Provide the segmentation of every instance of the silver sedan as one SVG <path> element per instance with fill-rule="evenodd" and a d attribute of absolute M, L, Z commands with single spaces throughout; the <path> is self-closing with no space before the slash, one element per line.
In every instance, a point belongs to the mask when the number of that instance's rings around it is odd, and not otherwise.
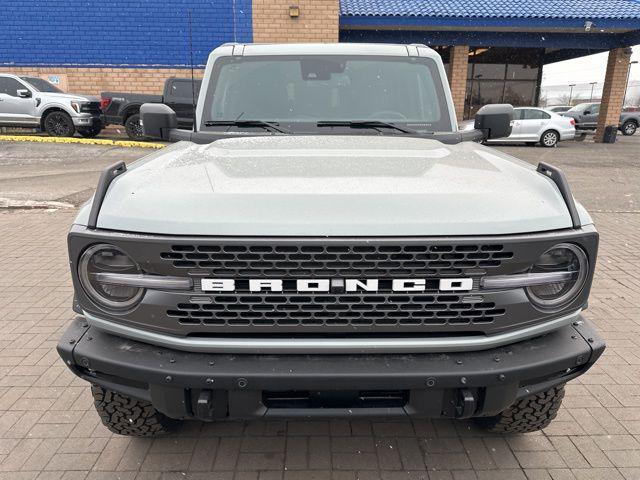
<path fill-rule="evenodd" d="M 514 109 L 514 118 L 512 132 L 509 137 L 500 139 L 488 140 L 487 143 L 524 143 L 532 145 L 539 143 L 544 147 L 554 147 L 559 141 L 570 140 L 574 139 L 576 132 L 574 119 L 556 114 L 537 107 L 519 107 Z M 463 122 L 460 127 L 465 130 L 473 127 L 473 123 Z"/>

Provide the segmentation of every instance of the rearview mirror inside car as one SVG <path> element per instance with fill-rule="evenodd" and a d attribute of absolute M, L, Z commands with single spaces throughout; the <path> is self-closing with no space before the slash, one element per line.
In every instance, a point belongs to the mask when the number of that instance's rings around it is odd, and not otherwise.
<path fill-rule="evenodd" d="M 154 104 L 148 103 L 142 105 L 140 109 L 141 126 L 146 137 L 168 141 L 170 138 L 170 133 L 172 129 L 176 129 L 178 126 L 177 116 L 174 110 L 163 104 Z"/>
<path fill-rule="evenodd" d="M 504 138 L 511 135 L 512 127 L 512 123 L 514 116 L 514 109 L 512 105 L 508 104 L 491 104 L 481 107 L 476 114 L 475 119 L 474 128 L 483 132 L 484 138 L 489 139 Z"/>
<path fill-rule="evenodd" d="M 30 98 L 32 95 L 30 90 L 26 89 L 21 89 L 17 90 L 17 96 L 21 98 Z"/>

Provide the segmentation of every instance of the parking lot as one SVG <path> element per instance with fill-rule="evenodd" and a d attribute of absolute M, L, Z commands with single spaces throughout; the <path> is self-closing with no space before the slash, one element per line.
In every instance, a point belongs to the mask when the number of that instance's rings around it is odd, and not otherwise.
<path fill-rule="evenodd" d="M 263 421 L 216 423 L 189 422 L 173 436 L 155 439 L 133 439 L 112 434 L 100 424 L 86 383 L 74 377 L 55 353 L 56 342 L 71 318 L 72 291 L 66 254 L 66 233 L 80 204 L 90 198 L 99 174 L 106 166 L 120 160 L 132 161 L 151 152 L 145 149 L 40 143 L 0 143 L 0 334 L 0 479 L 283 479 L 287 480 L 344 479 L 478 479 L 491 480 L 640 479 L 640 134 L 619 138 L 615 145 L 595 144 L 590 141 L 562 143 L 556 148 L 502 146 L 497 148 L 535 164 L 541 160 L 561 167 L 568 176 L 574 194 L 592 214 L 601 235 L 600 256 L 587 316 L 599 328 L 609 345 L 603 357 L 589 373 L 570 383 L 559 417 L 544 432 L 515 436 L 487 435 L 470 422 L 390 419 Z"/>

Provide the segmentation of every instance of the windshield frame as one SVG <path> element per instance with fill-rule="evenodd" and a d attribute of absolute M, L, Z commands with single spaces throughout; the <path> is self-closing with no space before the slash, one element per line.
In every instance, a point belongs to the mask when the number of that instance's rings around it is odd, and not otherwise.
<path fill-rule="evenodd" d="M 26 83 L 37 92 L 46 93 L 66 93 L 46 80 L 42 79 L 38 77 L 28 76 L 19 77 L 22 81 Z M 51 90 L 43 90 L 34 84 L 33 80 L 42 81 L 49 85 Z"/>
<path fill-rule="evenodd" d="M 444 83 L 446 79 L 444 71 L 436 60 L 428 56 L 417 56 L 342 54 L 275 54 L 271 55 L 240 56 L 224 55 L 218 57 L 213 64 L 206 89 L 201 90 L 200 100 L 204 100 L 202 111 L 198 123 L 198 131 L 207 132 L 221 132 L 220 127 L 214 127 L 205 125 L 207 121 L 216 120 L 208 118 L 207 112 L 211 112 L 214 101 L 214 94 L 223 67 L 235 63 L 272 60 L 288 60 L 297 61 L 311 57 L 324 57 L 334 60 L 338 58 L 346 60 L 367 60 L 414 63 L 420 63 L 426 66 L 431 73 L 441 115 L 440 126 L 445 125 L 445 129 L 439 129 L 438 132 L 449 133 L 457 131 L 454 125 L 454 113 L 450 103 L 450 97 Z M 270 118 L 242 118 L 242 120 L 259 120 L 272 122 L 295 134 L 320 134 L 337 133 L 333 130 L 348 130 L 349 127 L 322 128 L 317 126 L 317 122 L 328 120 L 323 118 L 314 119 L 307 121 L 286 121 Z M 427 124 L 413 121 L 408 122 L 393 120 L 393 123 L 411 129 L 416 129 L 415 125 Z M 369 131 L 362 129 L 361 134 L 369 133 L 374 134 L 403 134 L 393 130 L 382 132 L 373 128 Z M 234 126 L 232 131 L 238 134 L 248 131 Z M 356 118 L 351 118 L 344 121 L 360 121 L 368 119 Z M 424 134 L 433 134 L 429 129 L 424 129 Z M 256 130 L 251 128 L 248 133 Z"/>

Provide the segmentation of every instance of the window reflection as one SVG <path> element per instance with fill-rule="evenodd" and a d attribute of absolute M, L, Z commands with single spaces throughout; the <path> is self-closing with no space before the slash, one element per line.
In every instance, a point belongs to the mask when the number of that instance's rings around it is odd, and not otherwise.
<path fill-rule="evenodd" d="M 537 104 L 538 88 L 538 80 L 542 63 L 540 49 L 523 49 L 471 47 L 469 54 L 467 93 L 464 112 L 464 118 L 472 118 L 480 107 L 490 103 L 509 103 L 515 106 L 532 106 Z"/>

